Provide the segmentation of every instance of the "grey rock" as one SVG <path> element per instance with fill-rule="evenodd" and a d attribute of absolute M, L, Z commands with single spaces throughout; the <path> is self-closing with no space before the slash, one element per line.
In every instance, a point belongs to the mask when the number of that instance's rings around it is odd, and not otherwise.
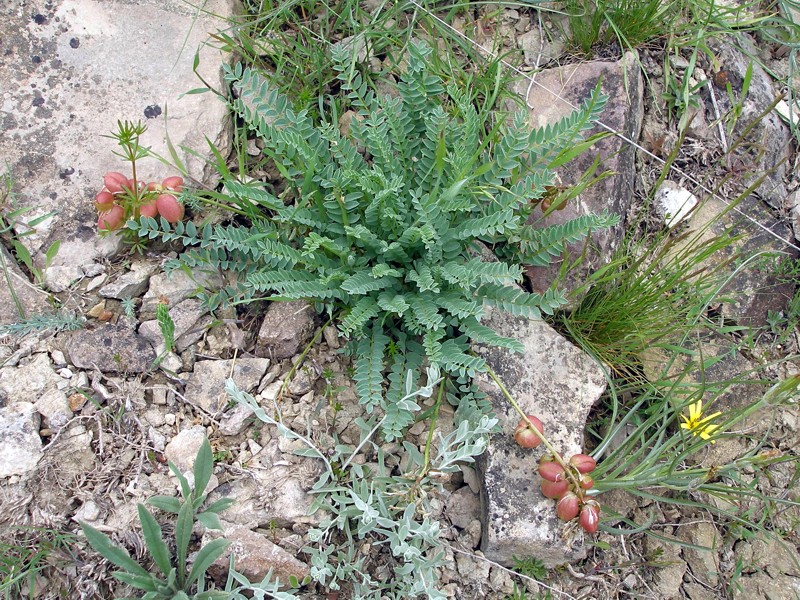
<path fill-rule="evenodd" d="M 764 572 L 744 577 L 739 577 L 732 591 L 734 600 L 751 600 L 755 599 L 778 600 L 796 600 L 800 595 L 800 578 L 787 576 L 772 577 Z"/>
<path fill-rule="evenodd" d="M 181 270 L 177 270 L 169 273 L 162 273 L 154 275 L 150 278 L 149 287 L 143 298 L 142 306 L 140 310 L 140 319 L 145 320 L 155 319 L 156 305 L 166 299 L 172 308 L 196 294 L 198 290 L 208 287 L 216 287 L 221 285 L 221 279 L 217 273 L 203 270 L 194 270 L 190 273 Z"/>
<path fill-rule="evenodd" d="M 148 427 L 148 439 L 150 443 L 155 450 L 159 452 L 165 451 L 166 445 L 166 436 L 153 427 Z"/>
<path fill-rule="evenodd" d="M 223 435 L 232 436 L 241 433 L 253 416 L 253 410 L 242 404 L 237 404 L 233 409 L 225 413 L 220 421 L 218 432 Z"/>
<path fill-rule="evenodd" d="M 53 292 L 62 292 L 68 289 L 74 284 L 82 279 L 84 276 L 82 267 L 77 265 L 54 265 L 46 268 L 44 272 L 44 285 Z"/>
<path fill-rule="evenodd" d="M 312 367 L 302 367 L 296 371 L 288 386 L 288 391 L 295 396 L 301 396 L 312 390 L 314 384 L 318 378 L 318 372 Z"/>
<path fill-rule="evenodd" d="M 783 210 L 787 194 L 784 179 L 791 171 L 789 160 L 792 150 L 792 136 L 789 128 L 773 110 L 757 123 L 754 122 L 764 110 L 773 103 L 779 92 L 771 76 L 751 57 L 758 56 L 758 47 L 747 33 L 731 38 L 721 37 L 712 41 L 710 47 L 724 67 L 729 82 L 738 98 L 748 68 L 752 65 L 752 74 L 747 95 L 741 102 L 741 114 L 732 133 L 734 140 L 743 134 L 747 128 L 756 123 L 747 138 L 761 148 L 756 164 L 752 165 L 753 159 L 746 143 L 742 145 L 736 156 L 748 167 L 742 189 L 757 179 L 762 173 L 767 173 L 766 179 L 757 187 L 756 193 L 774 209 Z M 724 114 L 732 108 L 727 93 L 716 94 L 720 112 Z"/>
<path fill-rule="evenodd" d="M 714 525 L 708 522 L 700 522 L 686 525 L 680 529 L 679 537 L 690 544 L 695 546 L 710 549 L 705 551 L 689 547 L 684 548 L 683 555 L 693 574 L 700 582 L 711 587 L 716 587 L 719 582 L 719 573 L 720 569 L 719 558 L 719 549 L 722 542 L 719 533 Z"/>
<path fill-rule="evenodd" d="M 207 411 L 215 414 L 225 408 L 230 400 L 224 389 L 225 380 L 231 376 L 239 389 L 246 392 L 252 391 L 259 383 L 270 363 L 269 359 L 257 358 L 239 358 L 234 361 L 230 360 L 213 360 L 199 361 L 195 363 L 194 370 L 188 381 L 185 393 L 186 397 Z"/>
<path fill-rule="evenodd" d="M 800 555 L 796 547 L 786 542 L 781 541 L 774 536 L 766 534 L 757 534 L 756 540 L 739 542 L 735 548 L 735 559 L 753 570 L 765 570 L 770 576 L 775 577 L 782 575 L 789 575 L 795 577 L 800 577 Z"/>
<path fill-rule="evenodd" d="M 633 56 L 629 53 L 619 62 L 593 61 L 545 70 L 536 75 L 537 85 L 528 86 L 527 80 L 521 80 L 514 84 L 513 91 L 525 97 L 530 111 L 530 123 L 532 127 L 542 127 L 556 122 L 573 111 L 573 106 L 580 106 L 602 78 L 602 92 L 609 95 L 608 103 L 599 119 L 614 131 L 618 131 L 631 140 L 638 139 L 643 116 L 643 86 L 640 70 Z M 591 149 L 557 170 L 560 182 L 567 186 L 575 184 L 598 156 L 602 159 L 597 172 L 609 170 L 615 174 L 589 187 L 562 210 L 552 212 L 548 217 L 542 218 L 538 208 L 529 219 L 538 226 L 556 225 L 586 214 L 608 212 L 619 215 L 624 219 L 628 212 L 634 195 L 635 158 L 634 147 L 614 135 L 597 142 Z M 572 291 L 586 279 L 586 275 L 595 269 L 615 251 L 623 237 L 623 223 L 616 227 L 597 231 L 592 234 L 589 249 L 579 268 L 568 274 L 562 287 Z M 528 277 L 534 292 L 544 293 L 555 279 L 561 266 L 556 260 L 550 267 L 528 267 Z M 585 247 L 583 242 L 568 247 L 569 262 L 578 258 Z M 599 125 L 586 135 L 605 131 Z M 558 98 L 546 90 L 554 90 Z"/>
<path fill-rule="evenodd" d="M 67 424 L 73 413 L 69 406 L 69 402 L 65 393 L 57 388 L 52 388 L 42 393 L 34 405 L 38 413 L 44 417 L 45 421 L 45 426 L 54 431 L 58 431 Z"/>
<path fill-rule="evenodd" d="M 74 366 L 84 369 L 98 369 L 104 373 L 114 372 L 139 373 L 148 370 L 157 356 L 146 340 L 127 327 L 116 325 L 102 325 L 93 330 L 84 329 L 71 333 L 65 345 L 67 355 Z"/>
<path fill-rule="evenodd" d="M 47 294 L 37 287 L 31 284 L 27 277 L 23 273 L 13 258 L 4 247 L 0 247 L 0 263 L 8 269 L 8 281 L 4 278 L 3 283 L 0 287 L 0 324 L 17 322 L 32 315 L 45 313 L 50 310 Z"/>
<path fill-rule="evenodd" d="M 56 0 L 41 7 L 41 18 L 32 19 L 32 10 L 4 10 L 0 34 L 10 50 L 0 65 L 0 78 L 4 83 L 4 102 L 0 111 L 3 133 L 0 143 L 0 161 L 9 166 L 19 192 L 19 206 L 36 208 L 23 216 L 28 221 L 53 209 L 56 214 L 36 227 L 36 234 L 20 238 L 39 261 L 52 240 L 64 240 L 53 266 L 57 268 L 85 265 L 103 254 L 103 248 L 115 235 L 102 240 L 96 236 L 93 201 L 106 171 L 126 171 L 126 167 L 112 152 L 117 144 L 100 136 L 115 125 L 105 108 L 115 106 L 115 114 L 146 121 L 149 127 L 141 143 L 167 157 L 165 107 L 169 105 L 169 136 L 193 177 L 215 184 L 202 153 L 211 156 L 206 138 L 224 155 L 228 153 L 230 121 L 224 103 L 183 93 L 199 85 L 193 67 L 196 50 L 199 56 L 198 73 L 215 87 L 223 85 L 220 66 L 228 57 L 208 43 L 208 34 L 227 27 L 239 4 L 233 0 L 210 0 L 199 13 L 179 0 L 137 3 L 120 0 Z M 153 159 L 140 160 L 139 170 L 146 178 L 157 180 L 173 172 Z M 120 43 L 120 39 L 129 36 L 132 22 L 137 28 L 131 43 Z M 184 147 L 200 152 L 199 156 L 183 151 Z"/>
<path fill-rule="evenodd" d="M 95 523 L 100 517 L 100 508 L 93 500 L 87 500 L 80 506 L 73 517 L 73 520 L 78 523 L 83 522 Z"/>
<path fill-rule="evenodd" d="M 647 556 L 658 556 L 660 567 L 654 571 L 653 579 L 655 588 L 659 593 L 659 598 L 666 600 L 676 600 L 681 597 L 680 591 L 684 574 L 686 573 L 687 565 L 680 557 L 680 548 L 678 539 L 668 534 L 659 532 L 660 535 L 670 541 L 657 540 L 648 536 L 645 541 Z"/>
<path fill-rule="evenodd" d="M 273 577 L 287 587 L 290 576 L 300 580 L 304 579 L 309 573 L 309 567 L 282 548 L 270 541 L 266 535 L 252 531 L 245 527 L 227 524 L 224 529 L 224 538 L 231 543 L 225 554 L 218 559 L 208 571 L 213 576 L 218 576 L 226 573 L 229 565 L 230 556 L 234 555 L 234 568 L 241 573 L 251 581 L 261 581 L 271 570 Z M 220 535 L 215 532 L 205 537 L 209 540 Z"/>
<path fill-rule="evenodd" d="M 725 212 L 727 204 L 716 198 L 710 198 L 698 206 L 687 221 L 690 233 L 702 234 L 705 240 L 732 228 L 742 236 L 737 241 L 715 253 L 702 264 L 708 271 L 723 269 L 722 275 L 730 274 L 730 279 L 719 293 L 719 297 L 730 297 L 732 301 L 723 303 L 721 309 L 724 316 L 746 326 L 759 327 L 767 325 L 767 312 L 784 310 L 794 294 L 794 283 L 781 281 L 767 268 L 746 268 L 736 271 L 741 257 L 749 257 L 761 252 L 790 253 L 791 257 L 797 254 L 785 243 L 793 240 L 791 229 L 786 223 L 776 219 L 773 213 L 755 198 L 749 197 L 737 204 L 738 212 Z M 676 244 L 676 251 L 682 248 L 692 236 L 688 236 L 683 243 Z M 743 219 L 740 213 L 750 216 L 756 223 Z"/>
<path fill-rule="evenodd" d="M 462 529 L 468 527 L 472 521 L 480 517 L 480 499 L 479 495 L 471 491 L 467 485 L 453 492 L 447 500 L 445 512 L 452 524 Z"/>
<path fill-rule="evenodd" d="M 692 210 L 697 206 L 698 202 L 696 196 L 673 181 L 664 180 L 656 192 L 654 205 L 660 215 L 668 228 L 673 228 L 688 218 Z"/>
<path fill-rule="evenodd" d="M 292 357 L 302 350 L 313 332 L 315 324 L 313 308 L 307 301 L 292 301 L 290 302 L 274 302 L 270 304 L 259 332 L 256 352 L 257 356 L 274 358 L 278 360 Z"/>
<path fill-rule="evenodd" d="M 44 353 L 39 353 L 21 361 L 16 367 L 7 367 L 0 369 L 0 400 L 0 404 L 17 402 L 36 403 L 45 392 L 58 389 L 58 386 L 63 380 L 53 369 L 48 356 Z"/>
<path fill-rule="evenodd" d="M 0 478 L 16 475 L 23 475 L 35 469 L 38 462 L 42 456 L 42 444 L 39 435 L 40 418 L 32 403 L 26 402 L 16 402 L 10 405 L 0 408 Z"/>
<path fill-rule="evenodd" d="M 176 351 L 181 352 L 202 337 L 205 328 L 198 322 L 207 312 L 200 301 L 191 298 L 182 301 L 176 305 L 170 305 L 169 313 L 175 325 L 174 336 Z M 155 348 L 163 344 L 163 338 L 158 320 L 149 320 L 142 323 L 137 332 Z"/>
<path fill-rule="evenodd" d="M 150 262 L 144 261 L 138 261 L 131 264 L 131 269 L 123 274 L 114 281 L 102 287 L 99 291 L 99 295 L 106 298 L 127 299 L 138 297 L 145 293 L 147 289 L 150 276 L 157 270 L 158 266 Z"/>
<path fill-rule="evenodd" d="M 529 31 L 517 37 L 517 43 L 519 48 L 523 51 L 524 61 L 526 65 L 539 68 L 559 58 L 565 52 L 565 43 L 563 36 L 560 32 L 555 32 L 541 31 L 537 28 Z"/>
<path fill-rule="evenodd" d="M 605 389 L 605 380 L 601 370 L 590 357 L 571 344 L 544 322 L 514 317 L 493 309 L 483 323 L 502 335 L 519 340 L 525 347 L 524 353 L 518 354 L 496 347 L 475 346 L 476 352 L 483 357 L 524 411 L 536 415 L 543 421 L 550 441 L 566 457 L 582 451 L 585 425 L 589 410 Z M 492 436 L 488 449 L 475 464 L 483 481 L 481 496 L 483 515 L 482 549 L 488 558 L 507 566 L 514 565 L 513 556 L 535 556 L 550 567 L 583 557 L 582 535 L 578 532 L 575 538 L 563 539 L 564 524 L 557 519 L 554 502 L 544 497 L 536 485 L 535 468 L 542 449 L 533 452 L 521 448 L 513 442 L 513 432 L 520 417 L 486 375 L 481 375 L 475 382 L 487 393 L 503 428 L 502 432 Z"/>
<path fill-rule="evenodd" d="M 176 465 L 177 468 L 183 473 L 191 471 L 198 452 L 203 442 L 206 438 L 206 432 L 203 426 L 198 425 L 179 432 L 166 446 L 164 452 L 167 459 Z"/>

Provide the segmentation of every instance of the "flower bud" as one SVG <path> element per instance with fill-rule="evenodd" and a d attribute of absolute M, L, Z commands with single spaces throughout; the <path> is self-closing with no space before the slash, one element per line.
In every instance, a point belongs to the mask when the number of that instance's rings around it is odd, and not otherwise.
<path fill-rule="evenodd" d="M 575 467 L 580 473 L 588 473 L 592 471 L 596 468 L 597 464 L 594 458 L 585 454 L 576 454 L 569 459 L 569 463 Z"/>
<path fill-rule="evenodd" d="M 552 482 L 547 480 L 541 480 L 541 491 L 544 496 L 551 499 L 558 499 L 560 498 L 569 491 L 569 483 L 565 481 Z"/>
<path fill-rule="evenodd" d="M 179 222 L 184 217 L 184 206 L 178 202 L 174 195 L 168 194 L 161 194 L 156 200 L 156 206 L 159 214 L 172 224 Z"/>
<path fill-rule="evenodd" d="M 564 521 L 569 521 L 573 519 L 578 515 L 580 508 L 580 501 L 578 497 L 574 492 L 568 491 L 559 500 L 556 507 L 558 518 Z"/>
<path fill-rule="evenodd" d="M 540 463 L 538 470 L 539 474 L 543 479 L 551 482 L 564 481 L 566 480 L 566 476 L 564 468 L 559 463 L 553 462 Z"/>
<path fill-rule="evenodd" d="M 579 522 L 583 529 L 588 533 L 596 533 L 599 527 L 600 515 L 600 508 L 596 501 L 590 500 L 583 504 L 583 506 L 580 512 Z"/>
<path fill-rule="evenodd" d="M 124 188 L 128 188 L 128 178 L 124 175 L 118 172 L 108 172 L 104 177 L 104 184 L 107 190 L 113 194 L 122 192 Z"/>
<path fill-rule="evenodd" d="M 108 191 L 105 190 L 98 193 L 95 199 L 96 205 L 96 209 L 100 212 L 105 212 L 110 211 L 114 204 L 114 198 L 112 194 Z"/>
<path fill-rule="evenodd" d="M 103 230 L 114 230 L 119 228 L 123 224 L 124 218 L 124 208 L 118 205 L 114 205 L 109 211 L 102 212 L 99 216 L 98 221 L 98 229 Z"/>
<path fill-rule="evenodd" d="M 182 192 L 184 180 L 178 176 L 171 176 L 163 180 L 161 185 L 165 188 L 171 190 L 178 192 Z"/>
<path fill-rule="evenodd" d="M 525 418 L 521 419 L 514 432 L 514 439 L 519 445 L 525 448 L 535 448 L 541 444 L 541 439 L 537 432 L 543 432 L 543 424 L 538 418 L 532 415 L 527 416 L 533 425 L 535 429 L 530 428 Z"/>

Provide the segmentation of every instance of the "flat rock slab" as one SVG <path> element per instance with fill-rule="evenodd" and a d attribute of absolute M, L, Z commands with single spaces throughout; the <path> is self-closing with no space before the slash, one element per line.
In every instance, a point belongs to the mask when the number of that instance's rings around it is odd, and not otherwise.
<path fill-rule="evenodd" d="M 39 429 L 40 418 L 33 405 L 27 402 L 17 402 L 11 405 L 0 408 L 0 478 L 8 477 L 14 475 L 21 475 L 33 470 L 42 456 L 42 443 L 38 433 Z"/>
<path fill-rule="evenodd" d="M 201 157 L 208 152 L 206 137 L 227 156 L 229 141 L 226 104 L 209 94 L 180 96 L 203 85 L 191 69 L 196 51 L 200 54 L 199 75 L 221 90 L 221 63 L 228 58 L 207 43 L 209 33 L 228 27 L 239 5 L 238 0 L 207 0 L 200 11 L 182 0 L 132 2 L 123 0 L 25 0 L 0 3 L 0 81 L 4 81 L 0 112 L 0 164 L 9 166 L 21 207 L 36 207 L 23 217 L 26 221 L 52 210 L 58 214 L 37 226 L 37 234 L 21 238 L 35 256 L 57 239 L 63 244 L 52 265 L 56 270 L 82 266 L 114 248 L 105 248 L 96 241 L 94 199 L 106 171 L 128 171 L 128 166 L 111 153 L 118 148 L 114 141 L 101 136 L 109 134 L 120 120 L 143 121 L 149 126 L 142 143 L 167 158 L 166 132 L 177 149 L 183 146 L 199 151 L 201 158 L 178 150 L 192 177 L 207 180 L 211 175 Z M 152 157 L 139 164 L 141 177 L 160 179 L 174 172 Z"/>
<path fill-rule="evenodd" d="M 302 350 L 314 330 L 315 320 L 314 310 L 310 303 L 303 301 L 292 301 L 288 302 L 272 302 L 267 309 L 265 317 L 259 332 L 256 352 L 258 356 L 269 357 L 279 360 L 292 357 Z"/>
<path fill-rule="evenodd" d="M 208 412 L 217 413 L 223 410 L 229 402 L 229 398 L 224 388 L 226 379 L 230 377 L 242 391 L 249 392 L 258 385 L 270 364 L 269 359 L 257 358 L 240 358 L 235 360 L 211 360 L 199 361 L 195 363 L 194 370 L 188 381 L 185 394 L 190 401 L 198 405 Z"/>
<path fill-rule="evenodd" d="M 84 369 L 98 369 L 104 373 L 141 373 L 148 370 L 157 356 L 146 340 L 127 327 L 119 325 L 105 325 L 92 330 L 81 330 L 72 333 L 66 343 L 66 351 L 70 361 L 74 366 Z"/>
<path fill-rule="evenodd" d="M 571 113 L 588 99 L 598 82 L 602 80 L 601 91 L 610 98 L 599 118 L 604 124 L 631 140 L 638 140 L 643 116 L 643 86 L 640 70 L 629 53 L 619 62 L 593 61 L 545 70 L 535 75 L 535 84 L 529 86 L 527 79 L 514 84 L 513 91 L 525 98 L 530 111 L 530 125 L 536 128 L 554 124 Z M 590 168 L 598 156 L 601 161 L 596 174 L 608 170 L 615 174 L 587 188 L 575 199 L 571 200 L 563 210 L 555 211 L 543 219 L 538 209 L 531 218 L 539 226 L 557 225 L 586 214 L 608 212 L 619 215 L 624 220 L 634 196 L 635 148 L 616 136 L 609 136 L 596 143 L 592 149 L 582 154 L 557 171 L 561 184 L 569 186 L 578 182 L 582 174 Z M 586 275 L 609 257 L 623 238 L 624 223 L 616 227 L 594 232 L 591 237 L 591 248 L 579 269 L 568 274 L 564 287 L 571 290 L 586 279 Z M 558 259 L 549 267 L 529 267 L 529 277 L 534 292 L 544 293 L 556 278 L 560 267 Z M 569 246 L 570 260 L 578 258 L 583 248 L 583 242 Z M 607 131 L 598 125 L 589 132 L 587 136 Z"/>
<path fill-rule="evenodd" d="M 514 557 L 536 557 L 551 567 L 581 558 L 584 554 L 582 534 L 574 523 L 566 525 L 556 517 L 555 502 L 541 495 L 536 470 L 543 446 L 535 450 L 522 449 L 513 440 L 513 432 L 519 421 L 519 416 L 494 383 L 484 375 L 476 382 L 489 395 L 504 430 L 492 436 L 489 447 L 476 463 L 483 481 L 481 497 L 483 513 L 482 549 L 486 557 L 507 566 L 514 565 Z M 486 361 L 524 411 L 538 416 L 542 421 L 549 440 L 566 457 L 583 451 L 583 433 L 589 411 L 605 389 L 606 384 L 602 371 L 592 359 L 570 343 L 544 322 L 515 317 L 493 310 L 484 323 L 502 335 L 516 339 L 525 345 L 525 353 L 517 354 L 501 348 L 477 346 L 476 350 Z"/>

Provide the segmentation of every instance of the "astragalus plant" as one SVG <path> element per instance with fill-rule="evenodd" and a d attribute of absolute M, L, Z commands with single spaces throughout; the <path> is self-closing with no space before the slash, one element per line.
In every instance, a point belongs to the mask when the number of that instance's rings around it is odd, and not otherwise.
<path fill-rule="evenodd" d="M 252 215 L 247 224 L 197 226 L 147 218 L 128 224 L 144 236 L 182 241 L 189 248 L 171 265 L 195 269 L 208 266 L 235 271 L 237 283 L 207 297 L 212 306 L 225 302 L 308 299 L 335 316 L 340 334 L 353 341 L 356 389 L 368 412 L 379 406 L 386 415 L 382 432 L 387 439 L 397 438 L 414 417 L 400 405 L 407 370 L 417 373 L 424 362 L 463 383 L 486 368 L 484 361 L 470 352 L 470 341 L 521 350 L 520 342 L 500 336 L 480 322 L 486 305 L 533 319 L 566 303 L 562 292 L 528 293 L 515 284 L 522 281 L 522 264 L 545 264 L 569 242 L 577 241 L 593 229 L 617 222 L 610 215 L 589 215 L 558 226 L 541 229 L 526 223 L 553 178 L 552 165 L 595 120 L 607 100 L 596 91 L 579 110 L 552 126 L 531 130 L 526 112 L 518 112 L 511 122 L 482 120 L 465 93 L 428 70 L 429 46 L 412 42 L 396 96 L 374 94 L 357 70 L 347 47 L 332 50 L 345 103 L 356 113 L 345 133 L 335 115 L 316 124 L 306 111 L 298 111 L 257 72 L 239 65 L 226 69 L 226 78 L 236 96 L 229 105 L 263 142 L 264 150 L 286 181 L 279 197 L 260 185 L 245 185 L 232 179 L 224 182 L 231 203 Z M 501 256 L 513 256 L 515 261 L 485 261 L 478 243 L 505 249 Z"/>

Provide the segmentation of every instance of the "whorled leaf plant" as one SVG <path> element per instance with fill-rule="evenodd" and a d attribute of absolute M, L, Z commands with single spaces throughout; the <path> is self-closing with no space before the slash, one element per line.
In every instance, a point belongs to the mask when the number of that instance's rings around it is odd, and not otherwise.
<path fill-rule="evenodd" d="M 374 94 L 353 65 L 346 47 L 332 50 L 346 102 L 356 113 L 347 132 L 342 131 L 335 116 L 316 124 L 305 111 L 298 111 L 256 71 L 238 66 L 226 69 L 226 78 L 236 95 L 230 107 L 263 142 L 264 150 L 285 179 L 286 187 L 279 197 L 260 185 L 246 185 L 230 179 L 223 182 L 233 204 L 261 209 L 248 226 L 175 224 L 149 218 L 127 224 L 140 235 L 180 241 L 189 247 L 171 266 L 230 269 L 238 282 L 206 298 L 212 306 L 233 301 L 309 299 L 339 317 L 339 334 L 354 341 L 356 390 L 368 411 L 380 406 L 388 415 L 382 430 L 387 439 L 397 438 L 414 417 L 399 406 L 406 370 L 418 371 L 424 361 L 463 382 L 487 367 L 482 359 L 470 353 L 470 341 L 521 350 L 520 342 L 500 336 L 480 322 L 486 305 L 534 319 L 566 303 L 563 294 L 553 289 L 543 294 L 526 293 L 514 283 L 522 281 L 522 264 L 545 264 L 569 242 L 576 241 L 594 229 L 617 223 L 609 214 L 585 216 L 562 225 L 540 228 L 526 224 L 545 188 L 553 182 L 552 163 L 592 125 L 607 100 L 596 90 L 581 108 L 552 126 L 531 130 L 524 111 L 515 115 L 512 122 L 484 123 L 464 93 L 428 71 L 430 46 L 413 42 L 395 97 Z M 483 260 L 480 253 L 481 242 L 515 257 L 515 262 Z M 383 384 L 388 370 L 388 390 Z"/>

